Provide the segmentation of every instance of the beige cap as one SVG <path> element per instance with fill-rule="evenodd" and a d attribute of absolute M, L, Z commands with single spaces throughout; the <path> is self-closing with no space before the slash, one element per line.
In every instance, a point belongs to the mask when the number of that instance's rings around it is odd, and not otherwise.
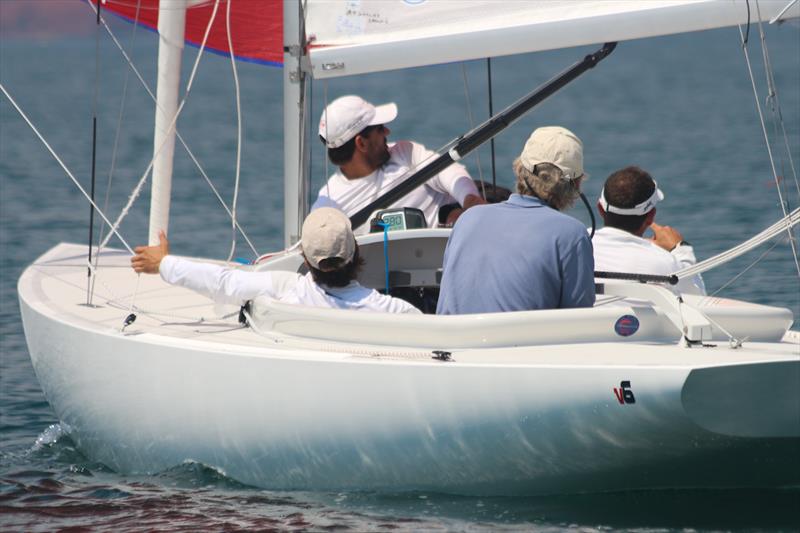
<path fill-rule="evenodd" d="M 306 218 L 302 227 L 301 247 L 306 258 L 311 266 L 321 271 L 320 262 L 326 259 L 333 258 L 343 259 L 346 263 L 353 259 L 355 248 L 355 238 L 352 231 L 349 218 L 340 210 L 330 207 L 321 207 L 311 212 Z"/>
<path fill-rule="evenodd" d="M 526 143 L 520 156 L 520 162 L 528 171 L 533 172 L 536 165 L 542 163 L 550 163 L 560 168 L 566 179 L 571 180 L 583 177 L 588 177 L 583 168 L 583 150 L 582 143 L 575 134 L 565 128 L 556 126 L 536 128 L 532 133 Z"/>
<path fill-rule="evenodd" d="M 357 95 L 347 95 L 339 98 L 330 103 L 322 113 L 319 124 L 319 135 L 324 139 L 327 148 L 338 148 L 346 143 L 367 127 L 370 126 L 388 123 L 396 118 L 398 111 L 395 103 L 391 103 L 375 106 Z"/>

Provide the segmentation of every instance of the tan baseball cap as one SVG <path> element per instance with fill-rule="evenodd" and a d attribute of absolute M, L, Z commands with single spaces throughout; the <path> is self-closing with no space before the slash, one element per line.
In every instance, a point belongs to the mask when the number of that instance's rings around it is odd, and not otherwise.
<path fill-rule="evenodd" d="M 557 126 L 540 127 L 533 131 L 526 143 L 520 156 L 520 162 L 528 171 L 533 172 L 536 165 L 542 163 L 549 163 L 558 167 L 563 173 L 565 178 L 569 180 L 588 177 L 583 168 L 583 148 L 582 143 L 576 135 L 565 128 Z"/>
<path fill-rule="evenodd" d="M 338 148 L 346 143 L 367 127 L 370 126 L 389 123 L 396 118 L 398 111 L 396 104 L 392 103 L 375 106 L 357 95 L 347 95 L 339 98 L 330 103 L 322 113 L 319 124 L 319 134 L 328 148 Z"/>
<path fill-rule="evenodd" d="M 302 227 L 301 247 L 306 258 L 311 266 L 319 270 L 321 261 L 332 258 L 340 258 L 346 263 L 352 260 L 355 250 L 355 238 L 352 231 L 349 218 L 340 210 L 330 207 L 321 207 L 311 212 L 306 218 Z"/>

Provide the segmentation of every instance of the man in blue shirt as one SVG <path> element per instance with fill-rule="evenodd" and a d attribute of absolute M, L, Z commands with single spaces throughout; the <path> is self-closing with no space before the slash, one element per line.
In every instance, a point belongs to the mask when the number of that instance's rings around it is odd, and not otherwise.
<path fill-rule="evenodd" d="M 571 131 L 560 127 L 543 127 L 534 131 L 513 166 L 517 178 L 516 191 L 506 202 L 475 207 L 465 212 L 456 223 L 445 252 L 437 314 L 460 314 L 563 308 L 591 307 L 595 300 L 593 251 L 586 229 L 579 221 L 560 212 L 570 207 L 579 196 L 581 183 L 585 176 L 583 169 L 582 143 Z"/>

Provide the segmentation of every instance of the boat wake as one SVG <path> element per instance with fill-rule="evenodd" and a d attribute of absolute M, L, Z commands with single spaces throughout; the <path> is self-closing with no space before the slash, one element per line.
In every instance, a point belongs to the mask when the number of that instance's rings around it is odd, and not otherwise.
<path fill-rule="evenodd" d="M 49 426 L 38 436 L 30 450 L 31 454 L 51 446 L 58 442 L 61 438 L 69 436 L 71 428 L 66 424 L 61 423 L 57 423 Z"/>

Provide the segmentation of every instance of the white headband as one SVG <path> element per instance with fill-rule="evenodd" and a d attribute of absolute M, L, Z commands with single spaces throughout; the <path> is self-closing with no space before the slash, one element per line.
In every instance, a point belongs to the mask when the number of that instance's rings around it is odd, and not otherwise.
<path fill-rule="evenodd" d="M 604 211 L 621 215 L 644 215 L 651 211 L 656 205 L 660 201 L 664 200 L 664 194 L 658 187 L 657 182 L 653 180 L 655 187 L 653 194 L 645 201 L 631 208 L 621 208 L 610 205 L 605 198 L 604 192 L 604 188 L 602 189 L 598 200 Z"/>

